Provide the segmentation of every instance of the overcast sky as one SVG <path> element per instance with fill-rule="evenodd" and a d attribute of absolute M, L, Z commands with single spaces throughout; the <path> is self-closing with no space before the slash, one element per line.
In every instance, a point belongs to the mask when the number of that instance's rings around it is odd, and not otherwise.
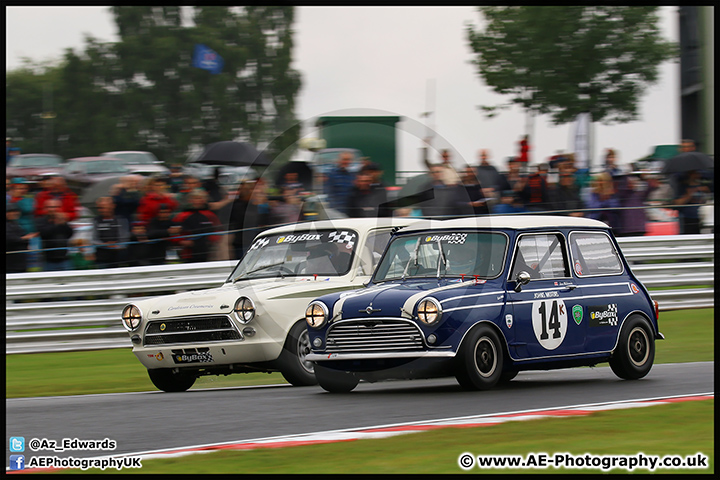
<path fill-rule="evenodd" d="M 303 85 L 297 103 L 297 118 L 310 126 L 318 116 L 364 114 L 401 116 L 404 120 L 398 124 L 398 170 L 421 170 L 419 150 L 429 127 L 434 133 L 433 148 L 451 148 L 456 167 L 465 161 L 476 165 L 478 149 L 490 149 L 492 162 L 500 168 L 505 168 L 505 158 L 518 153 L 517 142 L 526 131 L 527 117 L 520 109 L 508 110 L 489 120 L 478 110 L 477 105 L 496 105 L 507 102 L 509 97 L 496 95 L 480 80 L 470 63 L 472 55 L 465 38 L 465 24 L 480 25 L 480 16 L 474 7 L 298 7 L 296 11 L 294 67 L 301 72 Z M 6 70 L 20 67 L 22 56 L 37 61 L 60 59 L 66 48 L 84 50 L 84 37 L 86 33 L 102 41 L 118 41 L 117 31 L 108 7 L 6 7 Z M 660 67 L 659 82 L 648 89 L 642 101 L 638 122 L 612 126 L 594 125 L 592 156 L 597 163 L 607 147 L 617 149 L 621 165 L 648 155 L 654 145 L 678 143 L 680 138 L 679 105 L 679 63 L 667 62 Z M 572 151 L 573 124 L 553 126 L 545 115 L 535 118 L 531 141 L 531 162 L 545 161 L 558 150 Z M 661 7 L 661 28 L 666 39 L 678 41 L 677 7 Z M 428 119 L 420 116 L 428 108 L 434 112 Z"/>

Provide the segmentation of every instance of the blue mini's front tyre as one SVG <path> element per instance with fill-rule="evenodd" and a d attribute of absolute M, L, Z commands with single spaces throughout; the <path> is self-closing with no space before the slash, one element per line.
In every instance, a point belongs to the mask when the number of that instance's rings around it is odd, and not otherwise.
<path fill-rule="evenodd" d="M 315 367 L 315 375 L 320 386 L 325 390 L 332 393 L 346 393 L 352 391 L 357 385 L 359 381 L 356 377 L 349 373 L 326 368 L 316 364 Z"/>
<path fill-rule="evenodd" d="M 643 318 L 637 315 L 631 317 L 624 323 L 619 337 L 618 344 L 609 361 L 612 370 L 619 378 L 630 380 L 642 378 L 648 374 L 654 361 L 655 348 L 653 332 L 648 322 Z"/>
<path fill-rule="evenodd" d="M 502 345 L 498 336 L 494 330 L 488 326 L 481 325 L 470 332 L 464 340 L 457 355 L 457 362 L 455 376 L 462 388 L 466 390 L 486 390 L 494 387 L 501 379 L 503 367 L 503 352 Z"/>

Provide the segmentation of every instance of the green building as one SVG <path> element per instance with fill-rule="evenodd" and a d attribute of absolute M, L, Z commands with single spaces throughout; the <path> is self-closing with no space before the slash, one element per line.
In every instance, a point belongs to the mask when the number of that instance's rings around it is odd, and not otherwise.
<path fill-rule="evenodd" d="M 379 165 L 383 171 L 383 180 L 388 186 L 396 184 L 396 123 L 402 119 L 398 116 L 325 116 L 318 119 L 316 123 L 320 130 L 319 137 L 327 142 L 326 148 L 355 148 L 359 150 L 373 162 Z"/>

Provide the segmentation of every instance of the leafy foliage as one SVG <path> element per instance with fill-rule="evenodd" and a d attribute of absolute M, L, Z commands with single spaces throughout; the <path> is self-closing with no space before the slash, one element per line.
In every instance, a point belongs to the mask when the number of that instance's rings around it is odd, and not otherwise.
<path fill-rule="evenodd" d="M 291 68 L 294 7 L 240 7 L 110 6 L 121 39 L 116 43 L 103 43 L 87 36 L 83 53 L 67 50 L 60 66 L 41 69 L 24 68 L 7 74 L 6 109 L 7 134 L 19 139 L 24 152 L 42 151 L 44 130 L 41 117 L 43 92 L 52 89 L 55 112 L 53 150 L 65 158 L 98 154 L 103 151 L 127 149 L 150 150 L 167 163 L 184 161 L 191 149 L 216 141 L 229 140 L 245 141 L 261 146 L 270 145 L 268 153 L 272 158 L 298 140 L 299 130 L 294 114 L 295 98 L 301 85 L 300 74 Z M 207 45 L 224 59 L 223 73 L 215 75 L 192 66 L 193 49 L 197 43 Z M 183 21 L 186 11 L 192 13 L 190 21 Z"/>
<path fill-rule="evenodd" d="M 478 8 L 488 23 L 482 32 L 467 25 L 467 38 L 475 57 L 473 61 L 481 78 L 498 93 L 512 96 L 511 102 L 541 114 L 549 114 L 556 125 L 573 121 L 579 113 L 590 112 L 593 121 L 625 123 L 637 119 L 639 99 L 648 86 L 658 81 L 658 64 L 677 56 L 675 44 L 661 38 L 658 26 L 657 6 L 635 6 L 629 7 L 604 5 L 600 6 L 487 6 Z M 480 107 L 493 114 L 496 107 Z"/>

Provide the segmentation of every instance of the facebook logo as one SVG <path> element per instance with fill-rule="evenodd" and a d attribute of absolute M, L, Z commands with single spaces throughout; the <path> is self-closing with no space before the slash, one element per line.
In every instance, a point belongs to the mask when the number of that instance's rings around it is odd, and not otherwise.
<path fill-rule="evenodd" d="M 11 455 L 10 458 L 10 465 L 9 465 L 11 470 L 23 470 L 25 465 L 25 459 L 24 455 Z"/>
<path fill-rule="evenodd" d="M 25 448 L 25 441 L 24 437 L 10 437 L 10 442 L 9 448 L 11 452 L 24 452 Z"/>

